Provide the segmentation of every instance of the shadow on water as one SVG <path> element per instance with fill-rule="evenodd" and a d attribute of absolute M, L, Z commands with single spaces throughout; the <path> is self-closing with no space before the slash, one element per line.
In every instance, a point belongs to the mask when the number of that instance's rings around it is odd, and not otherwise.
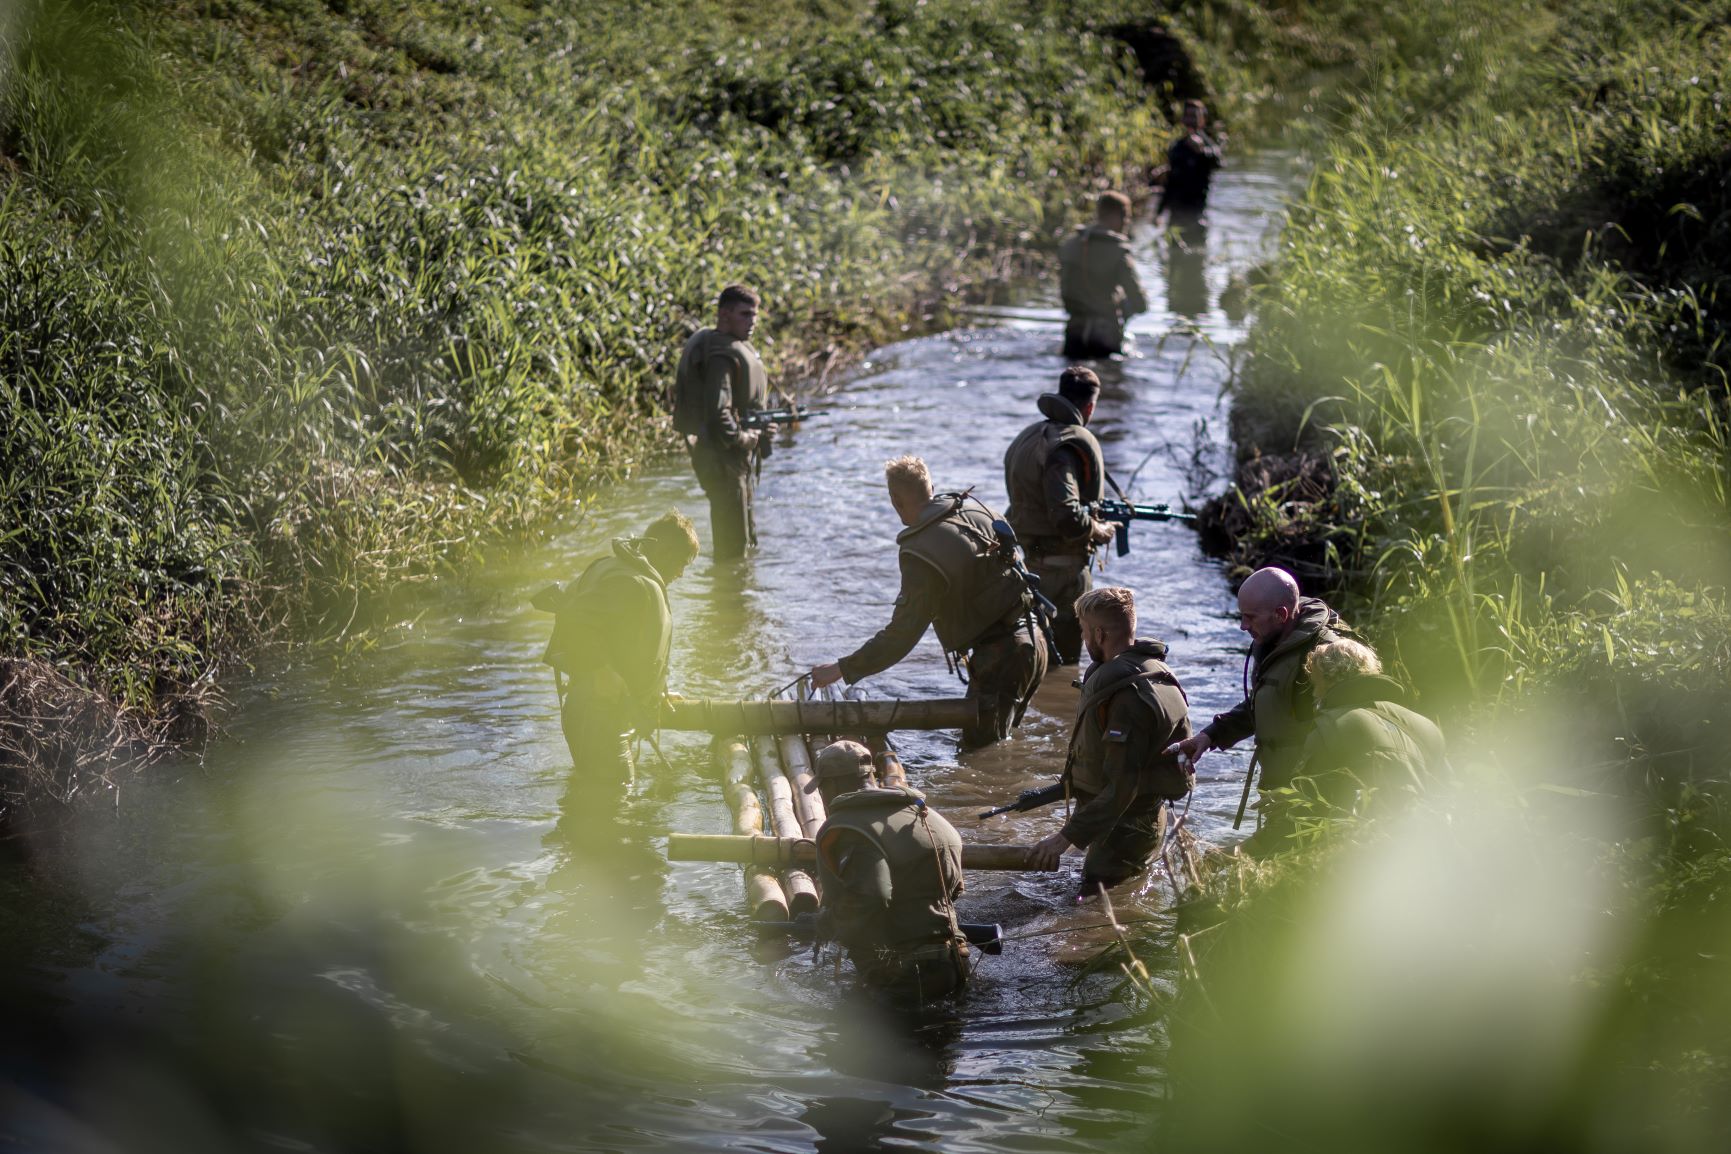
<path fill-rule="evenodd" d="M 675 461 L 608 495 L 546 546 L 442 584 L 437 603 L 385 647 L 334 676 L 309 669 L 256 687 L 207 763 L 153 774 L 8 871 L 0 891 L 7 1028 L 0 1042 L 0 1133 L 28 1148 L 163 1150 L 866 1150 L 1084 1150 L 1140 1132 L 1164 1093 L 1160 1013 L 1125 994 L 1096 904 L 1074 900 L 1077 875 L 970 875 L 963 917 L 1002 924 L 1012 940 L 1001 957 L 984 958 L 964 999 L 907 1016 L 860 997 L 808 948 L 763 947 L 744 918 L 738 868 L 665 861 L 664 834 L 729 828 L 704 736 L 664 734 L 626 790 L 571 765 L 542 652 L 550 622 L 526 603 L 670 506 L 703 511 L 697 484 Z M 758 518 L 764 548 L 741 564 L 700 561 L 671 589 L 677 630 L 673 690 L 688 696 L 757 696 L 854 647 L 887 620 L 897 589 L 893 515 L 882 495 L 880 461 L 911 450 L 928 458 L 940 486 L 968 487 L 1002 507 L 1001 453 L 1060 371 L 1061 313 L 1047 297 L 980 317 L 981 326 L 886 347 L 833 393 L 831 418 L 806 425 L 766 463 Z M 1205 256 L 1183 272 L 1146 228 L 1133 237 L 1152 299 L 1170 306 L 1135 321 L 1136 355 L 1100 365 L 1107 387 L 1095 424 L 1114 472 L 1146 500 L 1178 500 L 1225 466 L 1222 350 L 1244 335 L 1210 300 L 1261 253 L 1289 180 L 1282 162 L 1265 158 L 1221 176 Z M 1242 649 L 1224 580 L 1181 526 L 1141 524 L 1099 579 L 1132 585 L 1203 718 L 1237 700 Z M 1015 741 L 957 759 L 953 733 L 897 735 L 912 777 L 972 841 L 1031 842 L 1057 827 L 1054 811 L 974 821 L 975 812 L 1057 772 L 1075 699 L 1073 666 L 1048 677 Z M 1171 983 L 1166 902 L 1158 879 L 1115 900 L 1161 982 Z M 908 660 L 862 687 L 875 696 L 953 696 L 959 689 L 929 637 Z M 1228 755 L 1210 763 L 1190 817 L 1206 837 L 1227 838 L 1244 760 Z"/>

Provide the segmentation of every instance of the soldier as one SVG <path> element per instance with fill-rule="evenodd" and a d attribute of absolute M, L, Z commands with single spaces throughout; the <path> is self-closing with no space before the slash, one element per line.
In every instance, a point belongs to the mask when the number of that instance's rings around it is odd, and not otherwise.
<path fill-rule="evenodd" d="M 768 453 L 776 427 L 756 431 L 745 427 L 744 418 L 767 405 L 767 377 L 761 361 L 749 341 L 759 313 L 759 298 L 753 290 L 737 284 L 727 286 L 719 296 L 715 327 L 696 332 L 685 345 L 675 374 L 674 423 L 676 431 L 685 434 L 693 469 L 710 503 L 714 552 L 717 560 L 737 559 L 756 541 L 752 503 L 756 462 Z"/>
<path fill-rule="evenodd" d="M 665 693 L 672 628 L 666 585 L 680 576 L 699 551 L 693 523 L 675 510 L 652 522 L 641 539 L 614 540 L 611 554 L 590 564 L 577 581 L 562 589 L 557 584 L 535 595 L 533 606 L 556 615 L 553 634 L 542 660 L 553 667 L 562 711 L 562 726 L 575 764 L 627 785 L 633 777 L 632 738 L 636 730 L 652 726 Z"/>
<path fill-rule="evenodd" d="M 1005 738 L 1020 717 L 1047 667 L 1047 648 L 1035 623 L 1033 597 L 993 528 L 994 513 L 969 494 L 934 493 L 927 465 L 919 457 L 905 456 L 886 463 L 886 480 L 891 503 L 905 528 L 898 536 L 901 587 L 889 624 L 852 654 L 810 670 L 817 689 L 844 679 L 850 684 L 899 663 L 931 625 L 955 669 L 966 678 L 968 698 L 980 701 L 981 720 L 963 730 L 962 748 L 977 748 Z"/>
<path fill-rule="evenodd" d="M 822 894 L 821 922 L 825 932 L 844 947 L 863 981 L 900 997 L 924 1003 L 962 988 L 969 975 L 969 948 L 956 917 L 954 899 L 962 893 L 961 838 L 950 823 L 927 806 L 922 793 L 907 786 L 879 788 L 869 750 L 853 741 L 839 741 L 819 752 L 815 768 L 828 817 L 816 836 L 818 878 Z"/>
<path fill-rule="evenodd" d="M 1130 317 L 1146 311 L 1148 305 L 1131 257 L 1128 230 L 1131 202 L 1121 193 L 1109 191 L 1097 198 L 1095 223 L 1081 227 L 1059 247 L 1061 300 L 1068 314 L 1063 355 L 1075 359 L 1107 356 L 1122 352 L 1125 321 Z"/>
<path fill-rule="evenodd" d="M 1319 796 L 1331 805 L 1350 810 L 1360 789 L 1408 789 L 1421 793 L 1448 772 L 1443 734 L 1432 721 L 1405 706 L 1405 693 L 1395 680 L 1382 675 L 1381 663 L 1374 651 L 1356 641 L 1345 639 L 1314 647 L 1304 662 L 1318 704 L 1314 727 L 1302 750 L 1297 776 L 1312 778 Z"/>
<path fill-rule="evenodd" d="M 1166 212 L 1169 223 L 1189 233 L 1205 227 L 1204 217 L 1212 175 L 1222 165 L 1219 145 L 1205 134 L 1206 108 L 1201 100 L 1187 100 L 1180 117 L 1185 133 L 1169 146 L 1167 163 L 1163 171 L 1162 194 L 1156 210 L 1156 217 Z"/>
<path fill-rule="evenodd" d="M 1060 831 L 1036 844 L 1033 854 L 1035 868 L 1055 868 L 1061 855 L 1072 846 L 1085 848 L 1081 892 L 1088 895 L 1100 886 L 1111 887 L 1146 870 L 1165 833 L 1167 802 L 1188 794 L 1191 782 L 1168 746 L 1190 733 L 1186 696 L 1174 673 L 1163 662 L 1168 650 L 1163 642 L 1137 638 L 1134 596 L 1126 587 L 1103 587 L 1084 594 L 1075 605 L 1092 665 L 1085 676 L 1065 770 L 1066 785 L 1078 804 Z"/>
<path fill-rule="evenodd" d="M 1041 579 L 1041 591 L 1059 607 L 1053 626 L 1056 664 L 1077 664 L 1081 651 L 1081 631 L 1072 606 L 1091 586 L 1090 567 L 1096 547 L 1112 539 L 1117 523 L 1098 519 L 1093 511 L 1104 495 L 1105 467 L 1100 444 L 1087 428 L 1101 387 L 1096 373 L 1085 367 L 1070 367 L 1062 373 L 1057 394 L 1043 394 L 1036 403 L 1045 418 L 1024 429 L 1007 450 L 1004 464 L 1009 506 L 1005 514 L 1026 554 L 1028 567 Z"/>
<path fill-rule="evenodd" d="M 1338 641 L 1347 628 L 1336 613 L 1320 599 L 1302 597 L 1296 580 L 1283 569 L 1267 567 L 1250 574 L 1238 591 L 1240 627 L 1254 640 L 1248 660 L 1251 666 L 1247 697 L 1235 707 L 1215 717 L 1209 725 L 1174 747 L 1192 762 L 1210 748 L 1227 748 L 1255 734 L 1263 794 L 1291 785 L 1305 743 L 1314 725 L 1315 705 L 1304 667 L 1305 658 L 1317 646 Z"/>

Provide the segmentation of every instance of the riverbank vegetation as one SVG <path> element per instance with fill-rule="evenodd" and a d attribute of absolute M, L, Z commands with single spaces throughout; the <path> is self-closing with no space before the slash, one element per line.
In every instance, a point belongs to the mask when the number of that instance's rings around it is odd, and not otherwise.
<path fill-rule="evenodd" d="M 1236 915 L 1199 938 L 1215 1024 L 1189 1034 L 1200 1102 L 1255 1105 L 1228 1125 L 1190 1113 L 1185 1123 L 1213 1136 L 1275 1133 L 1355 1148 L 1706 1148 L 1731 1127 L 1731 1012 L 1718 975 L 1731 944 L 1731 830 L 1724 720 L 1731 712 L 1731 445 L 1727 442 L 1731 235 L 1731 6 L 1723 3 L 1428 6 L 1389 71 L 1337 94 L 1310 184 L 1293 210 L 1261 295 L 1248 362 L 1233 399 L 1241 485 L 1215 508 L 1241 564 L 1286 563 L 1360 624 L 1449 729 L 1461 783 L 1371 827 L 1314 809 L 1294 858 L 1258 867 L 1230 889 Z"/>
<path fill-rule="evenodd" d="M 163 6 L 84 0 L 9 6 L 0 105 L 0 479 L 0 631 L 7 654 L 58 672 L 7 682 L 5 715 L 30 728 L 27 684 L 85 688 L 111 704 L 137 737 L 162 738 L 170 721 L 199 713 L 221 666 L 268 638 L 367 638 L 370 626 L 407 614 L 427 579 L 536 526 L 670 445 L 662 410 L 676 349 L 729 280 L 752 282 L 766 297 L 765 349 L 777 382 L 789 387 L 876 337 L 925 324 L 958 295 L 1020 274 L 1084 208 L 1093 185 L 1135 183 L 1166 132 L 1165 110 L 1121 41 L 1099 32 L 1122 6 L 948 2 L 700 4 L 582 3 L 401 3 L 382 0 L 187 0 Z M 48 793 L 74 793 L 79 775 L 57 771 Z"/>

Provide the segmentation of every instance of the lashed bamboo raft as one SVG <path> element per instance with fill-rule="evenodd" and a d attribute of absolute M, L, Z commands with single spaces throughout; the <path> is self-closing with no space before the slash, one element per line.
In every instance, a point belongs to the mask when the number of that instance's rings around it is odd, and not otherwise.
<path fill-rule="evenodd" d="M 721 737 L 820 734 L 879 734 L 898 729 L 935 729 L 960 728 L 977 723 L 979 702 L 966 698 L 911 701 L 815 700 L 747 700 L 687 699 L 669 696 L 665 701 L 658 725 L 665 730 L 707 732 Z"/>
<path fill-rule="evenodd" d="M 741 836 L 760 836 L 763 832 L 761 807 L 752 784 L 752 758 L 745 744 L 737 740 L 725 743 L 717 742 L 714 751 L 721 773 L 725 798 L 733 818 L 735 834 Z M 789 915 L 789 900 L 773 870 L 762 865 L 747 863 L 745 874 L 746 905 L 752 917 L 761 921 L 785 920 Z"/>
<path fill-rule="evenodd" d="M 759 835 L 749 836 L 673 833 L 668 836 L 667 855 L 670 861 L 699 861 L 728 862 L 767 867 L 811 866 L 816 860 L 816 847 L 809 839 Z M 962 848 L 963 869 L 1013 871 L 1032 871 L 1038 868 L 1031 861 L 1032 847 L 1015 845 L 964 844 Z"/>
<path fill-rule="evenodd" d="M 783 772 L 773 739 L 760 739 L 753 742 L 753 757 L 759 780 L 768 799 L 772 825 L 778 839 L 801 840 L 806 837 L 800 818 L 795 808 L 792 784 Z M 809 873 L 786 862 L 783 867 L 782 885 L 791 913 L 814 912 L 818 906 L 818 890 Z"/>

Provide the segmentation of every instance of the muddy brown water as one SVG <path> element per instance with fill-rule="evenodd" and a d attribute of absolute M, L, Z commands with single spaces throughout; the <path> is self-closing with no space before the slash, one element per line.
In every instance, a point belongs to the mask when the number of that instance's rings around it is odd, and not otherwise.
<path fill-rule="evenodd" d="M 667 831 L 725 832 L 727 813 L 698 737 L 665 735 L 622 813 L 597 815 L 564 798 L 570 767 L 541 650 L 550 623 L 526 602 L 668 506 L 704 510 L 690 474 L 675 461 L 612 493 L 543 546 L 444 583 L 424 614 L 342 671 L 291 672 L 248 691 L 205 767 L 154 774 L 125 788 L 116 809 L 86 812 L 66 842 L 6 866 L 1 1128 L 26 1148 L 173 1150 L 1077 1150 L 1137 1141 L 1157 1115 L 1166 1082 L 1161 1012 L 1094 960 L 1109 943 L 1097 907 L 1075 904 L 1076 857 L 1060 875 L 970 875 L 963 917 L 1005 925 L 1005 954 L 983 959 L 965 999 L 920 1013 L 890 1013 L 856 992 L 830 961 L 759 940 L 743 915 L 738 867 L 665 862 L 660 841 Z M 673 589 L 677 630 L 674 689 L 690 696 L 760 695 L 856 645 L 886 620 L 896 591 L 895 519 L 882 494 L 880 462 L 908 450 L 926 457 L 941 488 L 970 487 L 1001 508 L 1003 450 L 1060 370 L 1061 317 L 1050 296 L 975 315 L 975 327 L 884 347 L 833 392 L 830 417 L 806 424 L 766 462 L 760 498 L 761 551 L 743 565 L 717 570 L 705 555 Z M 1239 162 L 1219 178 L 1206 260 L 1173 276 L 1146 225 L 1134 237 L 1155 309 L 1136 321 L 1137 355 L 1106 366 L 1096 426 L 1113 472 L 1142 500 L 1180 500 L 1224 468 L 1226 358 L 1244 330 L 1219 307 L 1228 279 L 1264 253 L 1291 179 L 1279 157 Z M 1142 524 L 1099 579 L 1131 585 L 1203 719 L 1239 698 L 1243 648 L 1224 576 L 1183 526 Z M 1052 811 L 977 822 L 972 815 L 1057 771 L 1074 697 L 1074 667 L 1053 673 L 1013 742 L 957 761 L 952 734 L 898 734 L 913 779 L 969 838 L 1030 842 L 1056 828 Z M 1171 987 L 1171 924 L 1160 875 L 1118 901 L 1144 962 Z M 1205 838 L 1229 843 L 1244 756 L 1208 757 L 1190 820 Z M 870 696 L 948 696 L 960 692 L 930 635 L 904 664 L 861 685 Z"/>

